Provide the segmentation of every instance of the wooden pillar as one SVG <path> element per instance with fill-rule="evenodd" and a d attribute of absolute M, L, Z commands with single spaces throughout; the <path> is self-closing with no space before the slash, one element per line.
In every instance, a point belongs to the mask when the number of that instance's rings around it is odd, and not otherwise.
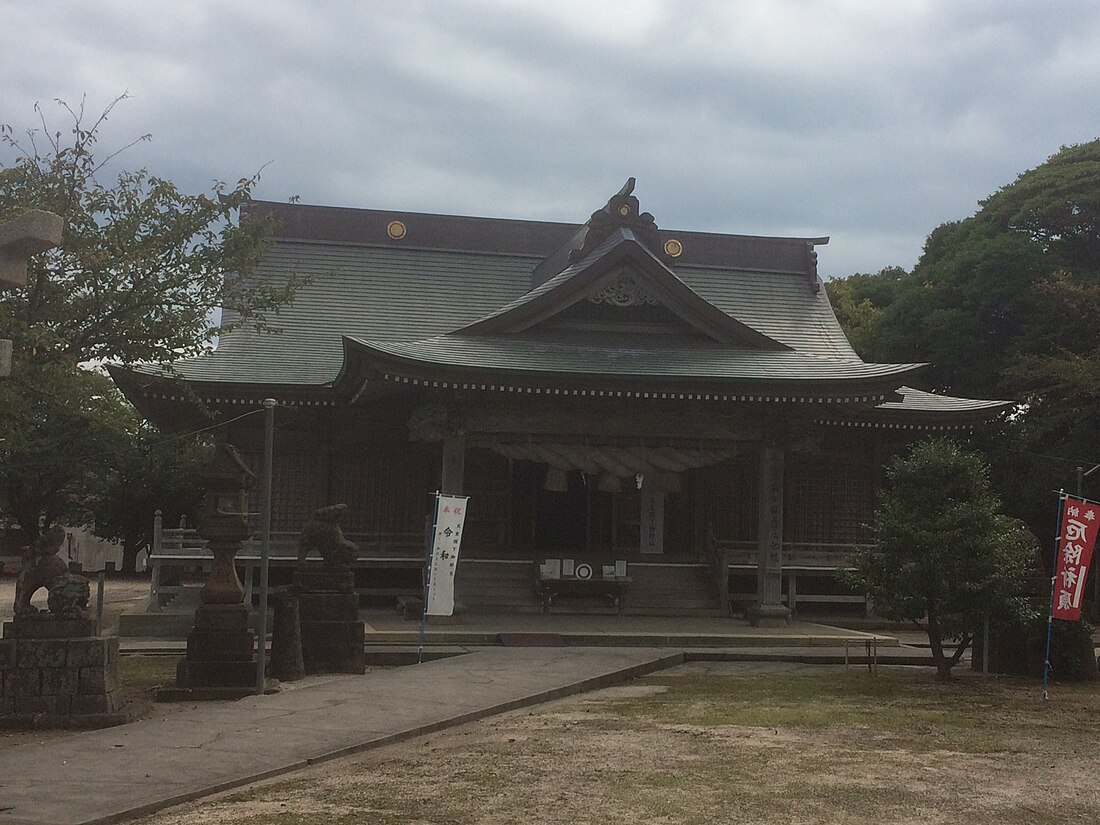
<path fill-rule="evenodd" d="M 790 624 L 791 610 L 782 604 L 782 564 L 784 477 L 784 453 L 782 448 L 773 444 L 763 444 L 761 452 L 759 482 L 758 555 L 757 587 L 758 591 L 757 603 L 749 609 L 749 619 L 754 626 L 778 626 Z"/>
<path fill-rule="evenodd" d="M 446 437 L 443 443 L 442 458 L 441 492 L 450 495 L 463 495 L 465 446 L 464 433 L 459 432 L 453 435 Z"/>

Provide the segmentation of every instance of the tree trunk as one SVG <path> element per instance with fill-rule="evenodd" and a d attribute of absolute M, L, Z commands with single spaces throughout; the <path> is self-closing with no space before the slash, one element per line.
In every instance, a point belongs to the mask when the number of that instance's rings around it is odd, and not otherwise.
<path fill-rule="evenodd" d="M 954 662 L 948 660 L 943 651 L 943 641 L 942 634 L 935 611 L 931 608 L 928 612 L 927 631 L 934 663 L 937 670 L 937 681 L 948 681 L 951 677 L 951 669 Z"/>
<path fill-rule="evenodd" d="M 123 547 L 121 568 L 120 572 L 124 575 L 136 575 L 136 560 L 141 551 L 148 546 L 148 542 L 143 538 L 140 539 L 123 541 Z"/>

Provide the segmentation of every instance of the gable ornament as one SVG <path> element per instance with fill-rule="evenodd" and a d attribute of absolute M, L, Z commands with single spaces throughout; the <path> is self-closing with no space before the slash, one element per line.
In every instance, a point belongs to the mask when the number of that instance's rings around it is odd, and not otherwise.
<path fill-rule="evenodd" d="M 608 304 L 613 306 L 624 307 L 650 305 L 656 305 L 658 301 L 647 293 L 630 273 L 622 273 L 611 280 L 604 285 L 587 296 L 589 301 L 596 304 Z"/>

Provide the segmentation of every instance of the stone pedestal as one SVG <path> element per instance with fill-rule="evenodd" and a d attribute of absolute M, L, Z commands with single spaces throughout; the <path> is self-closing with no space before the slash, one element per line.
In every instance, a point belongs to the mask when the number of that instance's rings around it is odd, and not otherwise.
<path fill-rule="evenodd" d="M 97 635 L 95 619 L 59 619 L 38 613 L 5 622 L 0 643 L 0 725 L 15 727 L 105 727 L 130 721 L 130 716 L 122 695 L 119 671 L 119 637 Z"/>
<path fill-rule="evenodd" d="M 229 698 L 234 695 L 242 696 L 254 692 L 256 683 L 256 664 L 254 656 L 255 633 L 249 628 L 250 610 L 243 604 L 204 604 L 197 607 L 194 627 L 188 635 L 186 657 L 178 663 L 176 685 L 178 689 L 197 692 L 195 698 L 202 698 L 203 693 L 209 693 L 211 698 Z"/>
<path fill-rule="evenodd" d="M 747 610 L 747 617 L 751 625 L 755 627 L 783 627 L 791 625 L 792 612 L 787 606 L 782 604 L 775 605 L 753 604 Z"/>
<path fill-rule="evenodd" d="M 299 604 L 299 612 L 302 652 L 305 674 L 328 673 L 365 673 L 365 624 L 358 616 L 358 598 L 354 588 L 354 573 L 349 569 L 337 567 L 299 568 L 294 574 L 294 586 Z"/>
<path fill-rule="evenodd" d="M 272 598 L 274 606 L 274 617 L 270 666 L 270 673 L 281 681 L 297 681 L 305 676 L 300 621 L 300 602 L 297 596 L 287 593 L 277 593 Z"/>

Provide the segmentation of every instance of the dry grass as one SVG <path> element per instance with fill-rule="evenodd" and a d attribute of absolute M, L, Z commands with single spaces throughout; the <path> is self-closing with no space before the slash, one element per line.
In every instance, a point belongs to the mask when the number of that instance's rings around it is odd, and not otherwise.
<path fill-rule="evenodd" d="M 147 821 L 156 825 L 272 823 L 625 823 L 804 822 L 873 823 L 1091 823 L 1100 820 L 1100 782 L 1095 773 L 1100 692 L 1096 687 L 1060 687 L 1051 702 L 1041 703 L 1037 686 L 1006 679 L 963 678 L 950 685 L 936 684 L 927 671 L 888 670 L 877 678 L 825 670 L 788 674 L 737 675 L 738 666 L 688 666 L 615 688 L 486 721 L 303 772 L 295 776 L 161 814 Z"/>

